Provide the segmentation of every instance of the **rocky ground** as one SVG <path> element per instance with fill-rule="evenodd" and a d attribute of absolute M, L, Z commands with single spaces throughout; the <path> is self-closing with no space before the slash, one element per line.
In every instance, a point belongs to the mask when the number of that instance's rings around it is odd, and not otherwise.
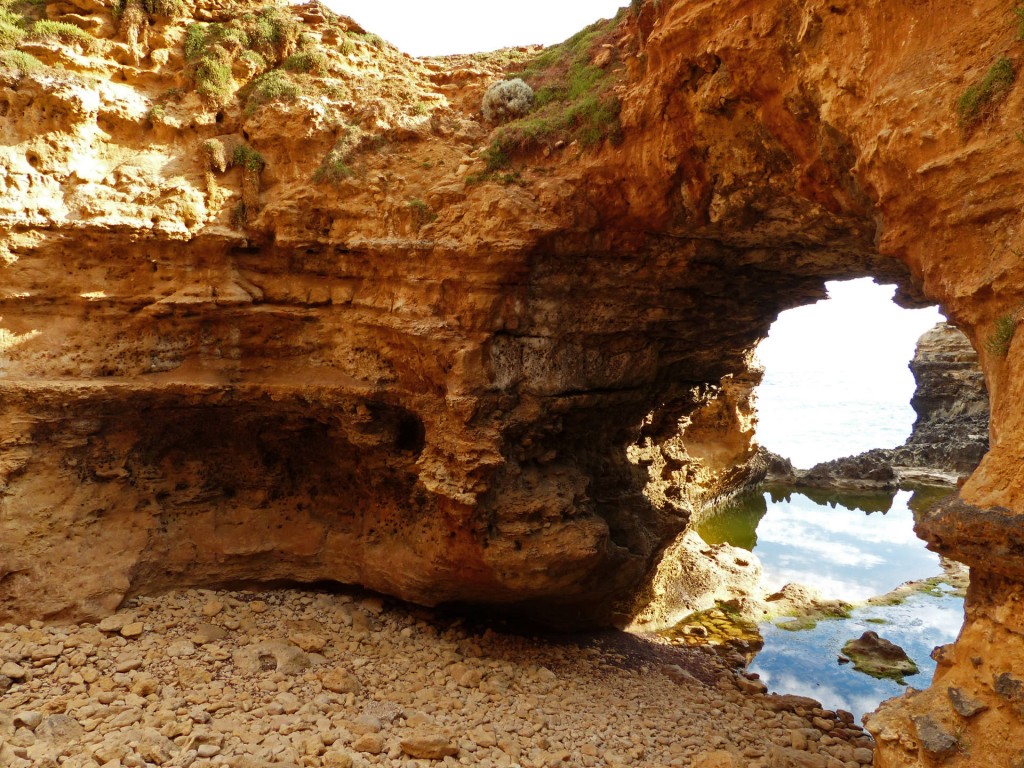
<path fill-rule="evenodd" d="M 675 648 L 625 633 L 546 638 L 510 634 L 454 616 L 383 602 L 377 597 L 285 590 L 265 593 L 192 590 L 136 600 L 97 625 L 0 625 L 0 764 L 7 768 L 139 768 L 146 766 L 259 768 L 462 765 L 485 766 L 652 766 L 857 768 L 871 763 L 873 743 L 848 713 L 823 711 L 809 698 L 765 695 L 760 682 L 736 676 L 706 650 Z"/>

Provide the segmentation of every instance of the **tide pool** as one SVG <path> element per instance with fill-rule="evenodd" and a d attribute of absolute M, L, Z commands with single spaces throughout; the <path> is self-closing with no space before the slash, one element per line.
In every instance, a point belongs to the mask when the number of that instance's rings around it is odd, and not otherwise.
<path fill-rule="evenodd" d="M 848 618 L 820 620 L 814 628 L 795 631 L 781 628 L 782 620 L 758 625 L 765 644 L 748 668 L 759 674 L 771 691 L 812 696 L 828 708 L 843 708 L 859 716 L 876 708 L 880 701 L 900 694 L 904 687 L 892 680 L 877 680 L 838 662 L 841 646 L 870 629 L 904 648 L 921 670 L 904 681 L 917 688 L 928 686 L 936 666 L 930 655 L 933 647 L 954 641 L 963 620 L 963 599 L 954 588 L 936 581 L 926 592 L 913 592 L 894 604 L 864 604 L 908 582 L 943 577 L 944 571 L 938 556 L 928 550 L 913 531 L 914 513 L 948 493 L 947 489 L 851 494 L 775 489 L 742 496 L 699 524 L 696 531 L 710 544 L 727 543 L 753 551 L 762 563 L 766 589 L 775 590 L 792 581 L 816 588 L 824 597 L 859 604 Z"/>

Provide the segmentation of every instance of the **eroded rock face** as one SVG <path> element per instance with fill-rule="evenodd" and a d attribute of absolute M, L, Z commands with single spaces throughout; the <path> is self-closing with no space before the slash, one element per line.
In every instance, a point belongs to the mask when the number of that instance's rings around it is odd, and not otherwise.
<path fill-rule="evenodd" d="M 1024 92 L 1011 86 L 969 128 L 957 123 L 955 102 L 1000 56 L 1019 57 L 1018 29 L 1002 3 L 886 2 L 678 2 L 647 3 L 617 23 L 599 66 L 617 66 L 622 143 L 536 146 L 512 157 L 511 184 L 465 182 L 486 169 L 480 97 L 505 64 L 466 57 L 418 62 L 349 32 L 357 28 L 310 5 L 293 12 L 326 57 L 329 76 L 310 74 L 306 93 L 246 110 L 235 96 L 213 106 L 194 93 L 183 57 L 184 21 L 142 16 L 122 27 L 99 5 L 74 14 L 100 38 L 95 46 L 31 40 L 22 46 L 53 67 L 26 73 L 4 68 L 0 90 L 1 478 L 0 618 L 82 618 L 106 613 L 128 594 L 214 580 L 347 579 L 427 604 L 450 600 L 499 602 L 570 623 L 625 621 L 636 613 L 661 554 L 685 525 L 690 505 L 729 487 L 733 463 L 749 459 L 750 414 L 732 387 L 749 387 L 750 351 L 780 310 L 822 297 L 824 280 L 871 274 L 900 284 L 902 301 L 938 303 L 981 353 L 992 404 L 991 450 L 959 494 L 976 516 L 948 508 L 923 527 L 937 549 L 970 562 L 976 580 L 949 673 L 966 697 L 995 704 L 999 675 L 975 675 L 970 660 L 997 636 L 1005 659 L 1024 657 L 1014 598 L 1023 577 L 1010 536 L 1005 563 L 983 554 L 993 532 L 1017 531 L 1024 506 L 1022 349 L 1011 337 L 1004 354 L 984 342 L 1024 301 L 1017 124 Z M 963 725 L 966 740 L 1011 759 L 987 712 Z M 880 766 L 931 760 L 910 742 L 882 740 Z M 945 692 L 900 705 L 942 724 Z M 222 22 L 252 6 L 202 2 L 194 17 Z M 242 144 L 262 154 L 228 169 L 215 150 Z M 974 757 L 955 751 L 941 759 L 970 766 Z M 253 77 L 239 61 L 232 88 Z"/>
<path fill-rule="evenodd" d="M 941 323 L 921 337 L 910 366 L 917 385 L 911 404 L 917 415 L 911 435 L 904 446 L 897 450 L 896 464 L 926 470 L 935 469 L 966 476 L 977 467 L 988 448 L 989 414 L 988 395 L 976 352 L 965 335 L 950 324 Z"/>

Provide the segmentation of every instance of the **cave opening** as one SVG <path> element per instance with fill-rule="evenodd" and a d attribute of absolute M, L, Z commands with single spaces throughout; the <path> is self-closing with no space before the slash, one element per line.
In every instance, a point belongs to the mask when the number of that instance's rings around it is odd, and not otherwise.
<path fill-rule="evenodd" d="M 757 440 L 762 446 L 804 468 L 877 448 L 895 448 L 909 437 L 916 414 L 910 404 L 916 386 L 909 365 L 920 337 L 945 319 L 937 308 L 905 309 L 893 302 L 895 287 L 876 284 L 871 278 L 826 283 L 829 299 L 782 312 L 756 351 L 765 373 L 757 392 Z"/>
<path fill-rule="evenodd" d="M 757 442 L 769 452 L 766 481 L 695 520 L 694 530 L 722 564 L 735 570 L 731 584 L 723 584 L 714 607 L 687 619 L 672 631 L 679 637 L 709 638 L 733 650 L 772 692 L 810 696 L 830 707 L 862 715 L 912 685 L 924 688 L 936 668 L 930 650 L 955 639 L 963 621 L 963 600 L 969 578 L 965 567 L 928 551 L 913 529 L 919 514 L 954 491 L 956 479 L 970 472 L 987 449 L 987 397 L 977 357 L 966 338 L 934 308 L 903 309 L 892 302 L 895 288 L 862 279 L 827 283 L 828 300 L 782 312 L 756 353 L 765 373 L 756 394 Z M 895 644 L 905 656 L 869 672 L 856 643 L 870 631 Z M 720 626 L 731 626 L 732 636 L 721 636 Z"/>

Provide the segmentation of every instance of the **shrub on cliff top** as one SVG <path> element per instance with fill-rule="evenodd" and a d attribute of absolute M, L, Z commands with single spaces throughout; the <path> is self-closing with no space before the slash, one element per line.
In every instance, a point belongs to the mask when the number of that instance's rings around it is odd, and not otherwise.
<path fill-rule="evenodd" d="M 485 119 L 491 122 L 504 122 L 525 116 L 533 106 L 534 100 L 534 93 L 532 88 L 520 78 L 497 82 L 488 88 L 483 99 L 482 108 Z"/>
<path fill-rule="evenodd" d="M 1016 73 L 1013 63 L 1009 58 L 1003 57 L 996 62 L 979 82 L 969 87 L 959 99 L 956 106 L 959 124 L 962 129 L 968 130 L 990 114 L 998 103 L 1007 95 L 1016 79 Z"/>
<path fill-rule="evenodd" d="M 495 132 L 485 158 L 488 162 L 487 170 L 466 180 L 474 182 L 491 179 L 505 181 L 516 180 L 516 174 L 497 174 L 499 170 L 510 167 L 512 157 L 519 152 L 542 146 L 552 147 L 575 142 L 584 149 L 603 141 L 617 142 L 621 139 L 620 104 L 613 89 L 624 67 L 612 42 L 621 15 L 615 19 L 592 24 L 561 44 L 543 50 L 521 70 L 518 77 L 534 89 L 533 108 L 530 113 L 505 124 Z"/>

